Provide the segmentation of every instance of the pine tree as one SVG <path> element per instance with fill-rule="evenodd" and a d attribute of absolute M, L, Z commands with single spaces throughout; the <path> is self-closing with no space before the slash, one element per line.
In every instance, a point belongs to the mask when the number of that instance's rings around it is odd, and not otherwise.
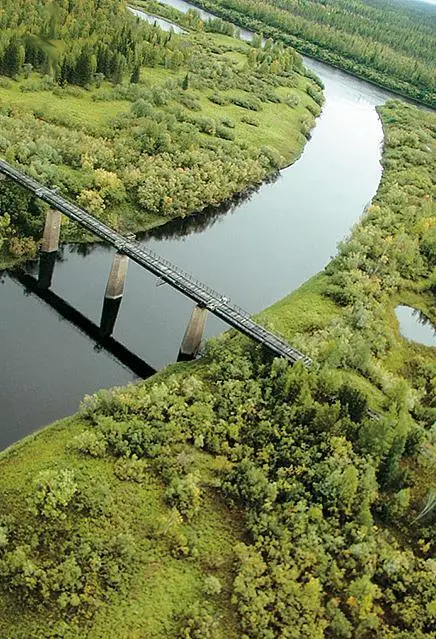
<path fill-rule="evenodd" d="M 20 71 L 24 62 L 25 56 L 25 52 L 24 48 L 16 38 L 12 38 L 5 50 L 3 58 L 2 71 L 7 75 L 13 77 L 17 75 Z"/>
<path fill-rule="evenodd" d="M 136 64 L 133 69 L 130 80 L 131 83 L 136 84 L 139 82 L 140 78 L 140 65 L 138 64 Z"/>

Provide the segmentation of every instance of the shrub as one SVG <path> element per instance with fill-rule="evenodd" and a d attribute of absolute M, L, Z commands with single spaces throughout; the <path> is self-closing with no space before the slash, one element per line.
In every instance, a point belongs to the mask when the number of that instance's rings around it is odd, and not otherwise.
<path fill-rule="evenodd" d="M 221 636 L 219 620 L 205 607 L 201 607 L 199 603 L 192 606 L 182 623 L 181 629 L 178 635 L 178 639 L 217 639 Z"/>
<path fill-rule="evenodd" d="M 172 480 L 165 493 L 167 499 L 170 504 L 178 509 L 180 513 L 188 519 L 192 519 L 196 515 L 199 510 L 201 502 L 201 492 L 199 486 L 199 476 L 195 473 L 189 473 L 183 477 L 177 477 Z"/>
<path fill-rule="evenodd" d="M 259 120 L 251 116 L 247 115 L 241 117 L 241 122 L 243 122 L 249 125 L 254 127 L 258 127 L 260 124 Z"/>
<path fill-rule="evenodd" d="M 262 110 L 261 102 L 257 98 L 250 96 L 234 96 L 229 99 L 235 105 L 248 110 L 258 111 Z"/>
<path fill-rule="evenodd" d="M 322 91 L 318 90 L 314 87 L 312 85 L 308 85 L 306 88 L 306 93 L 321 107 L 324 101 L 324 97 Z"/>
<path fill-rule="evenodd" d="M 140 98 L 131 105 L 131 111 L 135 117 L 148 117 L 152 116 L 154 111 L 152 105 L 143 98 Z"/>
<path fill-rule="evenodd" d="M 295 108 L 300 103 L 300 99 L 297 95 L 293 94 L 290 94 L 286 97 L 285 102 L 286 104 L 292 108 Z"/>
<path fill-rule="evenodd" d="M 222 94 L 215 93 L 207 97 L 212 102 L 218 105 L 222 106 L 226 105 L 230 103 L 230 99 L 226 96 Z"/>
<path fill-rule="evenodd" d="M 234 132 L 230 129 L 225 127 L 226 126 L 218 126 L 216 130 L 216 136 L 223 139 L 230 140 L 230 141 L 234 140 L 235 136 Z"/>
<path fill-rule="evenodd" d="M 31 510 L 37 516 L 45 519 L 64 520 L 78 490 L 78 487 L 73 470 L 64 469 L 59 471 L 52 470 L 42 471 L 37 478 L 34 492 L 30 500 Z"/>
<path fill-rule="evenodd" d="M 180 103 L 187 108 L 193 111 L 201 111 L 201 105 L 198 99 L 194 96 L 190 94 L 186 93 L 180 93 L 177 98 Z"/>
<path fill-rule="evenodd" d="M 222 119 L 221 117 L 221 124 L 226 127 L 233 129 L 235 126 L 235 125 L 232 119 L 227 117 L 223 117 Z"/>
<path fill-rule="evenodd" d="M 102 434 L 92 431 L 87 430 L 73 438 L 72 447 L 80 453 L 89 455 L 95 457 L 100 457 L 104 456 L 107 450 L 107 444 Z"/>
<path fill-rule="evenodd" d="M 197 127 L 200 132 L 210 135 L 214 135 L 216 130 L 216 124 L 214 119 L 209 117 L 201 117 L 193 119 L 193 124 Z"/>
<path fill-rule="evenodd" d="M 133 481 L 141 484 L 145 478 L 145 471 L 147 467 L 146 462 L 135 455 L 131 457 L 118 459 L 115 464 L 114 473 L 120 480 Z"/>
<path fill-rule="evenodd" d="M 222 587 L 220 580 L 216 577 L 212 575 L 208 575 L 204 580 L 203 588 L 203 592 L 207 595 L 215 596 L 220 594 Z"/>
<path fill-rule="evenodd" d="M 263 156 L 267 159 L 269 167 L 275 169 L 279 169 L 283 161 L 281 156 L 278 151 L 270 147 L 262 147 L 261 151 Z"/>
<path fill-rule="evenodd" d="M 314 117 L 318 117 L 319 116 L 321 112 L 321 108 L 316 104 L 309 103 L 306 108 Z"/>

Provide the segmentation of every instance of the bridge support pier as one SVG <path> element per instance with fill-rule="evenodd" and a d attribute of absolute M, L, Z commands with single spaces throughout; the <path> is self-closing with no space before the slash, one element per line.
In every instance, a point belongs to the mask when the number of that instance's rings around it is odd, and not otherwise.
<path fill-rule="evenodd" d="M 193 309 L 192 314 L 184 335 L 178 355 L 177 361 L 184 361 L 194 359 L 200 347 L 202 339 L 208 311 L 207 308 L 197 305 Z"/>
<path fill-rule="evenodd" d="M 124 289 L 127 272 L 128 262 L 128 257 L 121 253 L 117 252 L 114 257 L 106 288 L 105 293 L 100 323 L 100 329 L 102 336 L 107 337 L 112 334 L 120 307 Z"/>
<path fill-rule="evenodd" d="M 127 273 L 128 261 L 128 257 L 120 252 L 117 252 L 114 257 L 105 292 L 105 299 L 115 299 L 122 298 L 123 295 L 125 282 Z"/>
<path fill-rule="evenodd" d="M 41 247 L 41 252 L 46 253 L 56 252 L 58 250 L 61 222 L 61 212 L 55 209 L 49 208 L 46 215 L 45 225 Z"/>

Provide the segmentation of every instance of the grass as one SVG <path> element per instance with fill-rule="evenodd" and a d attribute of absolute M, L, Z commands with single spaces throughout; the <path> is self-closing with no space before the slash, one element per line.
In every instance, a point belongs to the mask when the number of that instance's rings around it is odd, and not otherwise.
<path fill-rule="evenodd" d="M 202 470 L 203 503 L 201 511 L 192 524 L 175 522 L 171 524 L 171 512 L 164 500 L 164 486 L 152 473 L 147 474 L 144 484 L 121 481 L 114 474 L 114 459 L 93 459 L 79 455 L 68 448 L 69 443 L 83 428 L 83 423 L 75 417 L 63 420 L 31 437 L 1 455 L 0 489 L 3 497 L 0 509 L 0 514 L 13 510 L 24 511 L 26 497 L 34 478 L 41 470 L 70 468 L 83 477 L 99 476 L 99 484 L 107 486 L 113 499 L 114 509 L 122 518 L 121 529 L 127 525 L 134 537 L 137 550 L 135 566 L 130 576 L 128 596 L 117 596 L 101 608 L 93 620 L 92 627 L 86 635 L 89 639 L 146 637 L 152 639 L 175 636 L 179 618 L 185 615 L 189 606 L 197 601 L 209 599 L 202 590 L 204 578 L 211 573 L 220 580 L 223 590 L 210 601 L 215 614 L 219 616 L 222 639 L 235 639 L 239 636 L 237 619 L 230 598 L 235 544 L 244 539 L 244 530 L 237 512 L 230 512 L 213 488 L 213 478 L 221 460 L 195 451 L 194 465 Z M 43 624 L 39 614 L 26 614 L 5 596 L 0 602 L 0 636 L 19 637 L 24 632 L 30 637 L 40 637 Z M 170 551 L 173 535 L 183 535 L 196 540 L 197 557 L 175 557 Z M 79 637 L 81 632 L 72 625 L 70 637 Z M 117 534 L 117 521 L 115 517 L 113 533 Z"/>
<path fill-rule="evenodd" d="M 34 114 L 48 122 L 52 122 L 66 126 L 70 128 L 76 127 L 95 132 L 103 132 L 115 116 L 121 112 L 126 111 L 130 108 L 130 102 L 117 100 L 101 102 L 96 102 L 91 99 L 96 90 L 82 90 L 80 97 L 67 94 L 57 95 L 50 90 L 22 91 L 20 87 L 25 87 L 40 77 L 34 74 L 27 80 L 8 80 L 8 87 L 0 86 L 0 109 L 5 108 Z"/>

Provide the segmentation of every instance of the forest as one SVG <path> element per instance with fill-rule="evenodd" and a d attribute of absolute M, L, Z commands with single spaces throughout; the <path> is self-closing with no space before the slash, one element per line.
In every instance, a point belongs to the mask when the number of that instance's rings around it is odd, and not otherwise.
<path fill-rule="evenodd" d="M 255 186 L 298 157 L 322 108 L 323 98 L 321 82 L 302 66 L 301 56 L 291 48 L 270 40 L 262 50 L 232 37 L 233 27 L 218 19 L 205 24 L 194 11 L 185 18 L 186 34 L 168 33 L 133 16 L 122 2 L 94 0 L 59 3 L 46 2 L 29 3 L 22 0 L 9 4 L 0 13 L 0 69 L 0 154 L 48 186 L 53 186 L 111 226 L 122 231 L 139 231 L 220 203 Z M 5 262 L 35 256 L 41 236 L 45 211 L 41 203 L 7 181 L 0 184 L 0 251 Z M 62 239 L 70 241 L 91 240 L 78 228 L 65 220 Z"/>
<path fill-rule="evenodd" d="M 379 108 L 385 134 L 382 182 L 372 203 L 324 271 L 258 318 L 310 353 L 317 362 L 309 369 L 276 359 L 232 331 L 208 343 L 205 357 L 194 364 L 177 364 L 145 382 L 84 397 L 79 413 L 46 429 L 4 452 L 0 459 L 0 634 L 12 639 L 20 637 L 140 637 L 178 639 L 279 639 L 422 639 L 434 636 L 436 586 L 434 578 L 435 469 L 435 350 L 402 339 L 393 315 L 396 303 L 407 302 L 421 309 L 434 324 L 436 225 L 431 196 L 434 186 L 435 115 L 393 100 Z"/>
<path fill-rule="evenodd" d="M 261 3 L 254 0 L 194 0 L 194 4 L 204 8 L 225 19 L 253 31 L 284 42 L 300 52 L 345 70 L 364 79 L 430 106 L 436 105 L 435 65 L 436 37 L 436 11 L 433 5 L 419 2 L 374 0 L 367 2 L 360 0 L 317 0 L 302 2 L 295 0 L 267 0 Z"/>

